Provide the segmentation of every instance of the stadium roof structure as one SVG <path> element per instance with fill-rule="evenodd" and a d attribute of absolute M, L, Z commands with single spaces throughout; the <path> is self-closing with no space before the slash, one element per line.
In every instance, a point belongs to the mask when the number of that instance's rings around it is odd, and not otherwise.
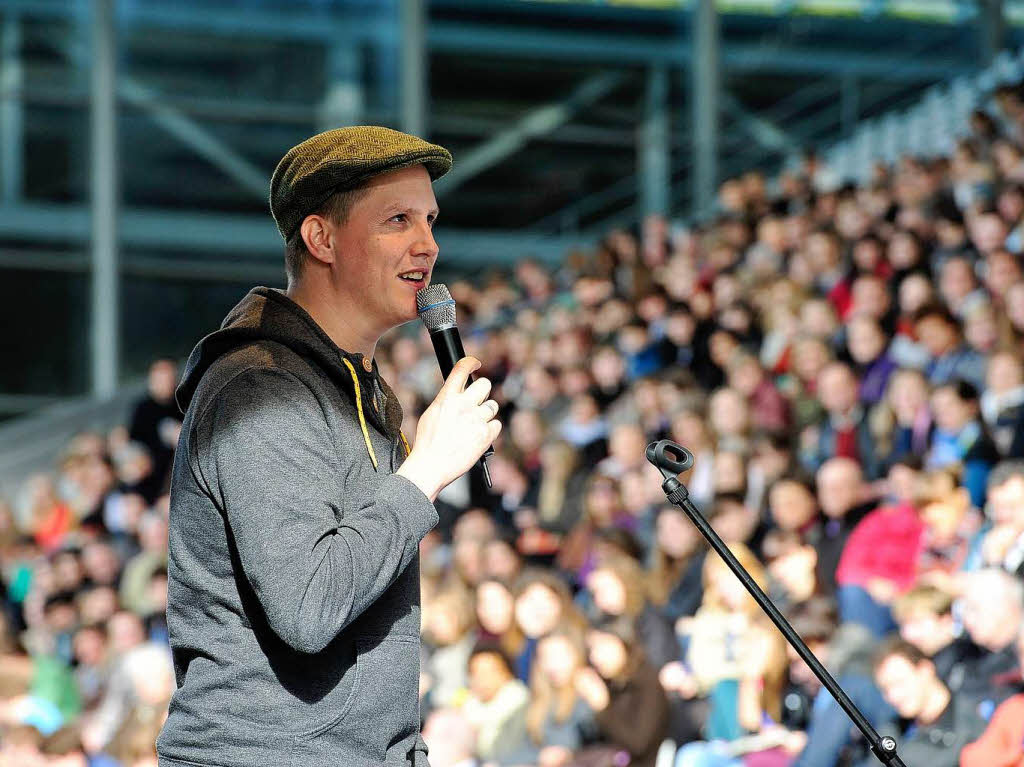
<path fill-rule="evenodd" d="M 723 178 L 757 167 L 772 173 L 802 148 L 822 146 L 853 132 L 859 122 L 910 103 L 927 87 L 977 71 L 1003 46 L 1018 48 L 1024 39 L 1024 0 L 619 0 L 131 0 L 5 0 L 0 10 L 0 267 L 24 283 L 23 296 L 63 279 L 75 287 L 83 274 L 102 275 L 105 288 L 76 294 L 71 304 L 90 306 L 92 347 L 102 349 L 123 335 L 125 355 L 147 351 L 116 318 L 126 301 L 151 308 L 150 291 L 187 281 L 226 286 L 282 280 L 281 243 L 267 210 L 270 171 L 287 148 L 319 130 L 345 124 L 382 124 L 419 133 L 453 150 L 456 168 L 439 183 L 441 271 L 479 269 L 521 258 L 558 259 L 573 245 L 593 241 L 613 223 L 630 222 L 652 209 L 683 216 L 706 208 Z M 92 361 L 93 391 L 110 391 L 120 351 Z M 127 279 L 124 297 L 114 287 Z"/>

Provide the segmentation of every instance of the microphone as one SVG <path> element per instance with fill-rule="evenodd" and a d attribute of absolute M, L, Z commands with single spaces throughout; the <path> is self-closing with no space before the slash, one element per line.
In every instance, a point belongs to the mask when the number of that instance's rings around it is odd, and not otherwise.
<path fill-rule="evenodd" d="M 446 285 L 438 282 L 416 292 L 418 313 L 429 333 L 438 361 L 442 376 L 446 380 L 457 362 L 466 356 L 456 324 L 456 305 Z M 489 446 L 478 461 L 488 488 L 492 486 L 486 458 L 494 454 L 493 448 Z M 475 376 L 471 374 L 470 381 L 475 380 Z"/>

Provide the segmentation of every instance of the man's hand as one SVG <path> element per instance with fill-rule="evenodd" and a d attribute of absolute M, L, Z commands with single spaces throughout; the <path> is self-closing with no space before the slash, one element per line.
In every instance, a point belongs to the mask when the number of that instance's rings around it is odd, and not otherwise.
<path fill-rule="evenodd" d="M 404 476 L 417 485 L 433 503 L 442 488 L 466 472 L 480 457 L 501 431 L 501 422 L 494 420 L 500 406 L 492 399 L 487 399 L 492 384 L 485 378 L 478 379 L 463 390 L 471 373 L 480 367 L 480 361 L 473 357 L 466 357 L 458 361 L 436 397 L 423 413 L 418 422 L 414 447 L 396 474 Z"/>

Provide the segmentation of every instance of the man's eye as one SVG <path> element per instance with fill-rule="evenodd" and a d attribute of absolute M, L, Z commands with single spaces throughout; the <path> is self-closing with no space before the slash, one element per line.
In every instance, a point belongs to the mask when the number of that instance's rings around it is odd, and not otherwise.
<path fill-rule="evenodd" d="M 401 214 L 397 214 L 391 217 L 391 221 L 392 220 L 400 219 L 403 220 L 406 218 L 406 214 L 402 213 Z"/>

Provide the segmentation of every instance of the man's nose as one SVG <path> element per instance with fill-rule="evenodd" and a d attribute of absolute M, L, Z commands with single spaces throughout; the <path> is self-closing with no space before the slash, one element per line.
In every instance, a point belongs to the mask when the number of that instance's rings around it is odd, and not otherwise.
<path fill-rule="evenodd" d="M 420 235 L 415 246 L 415 253 L 418 255 L 426 255 L 432 259 L 436 259 L 439 252 L 439 248 L 434 238 L 432 227 L 425 222 L 420 225 L 419 230 Z"/>

